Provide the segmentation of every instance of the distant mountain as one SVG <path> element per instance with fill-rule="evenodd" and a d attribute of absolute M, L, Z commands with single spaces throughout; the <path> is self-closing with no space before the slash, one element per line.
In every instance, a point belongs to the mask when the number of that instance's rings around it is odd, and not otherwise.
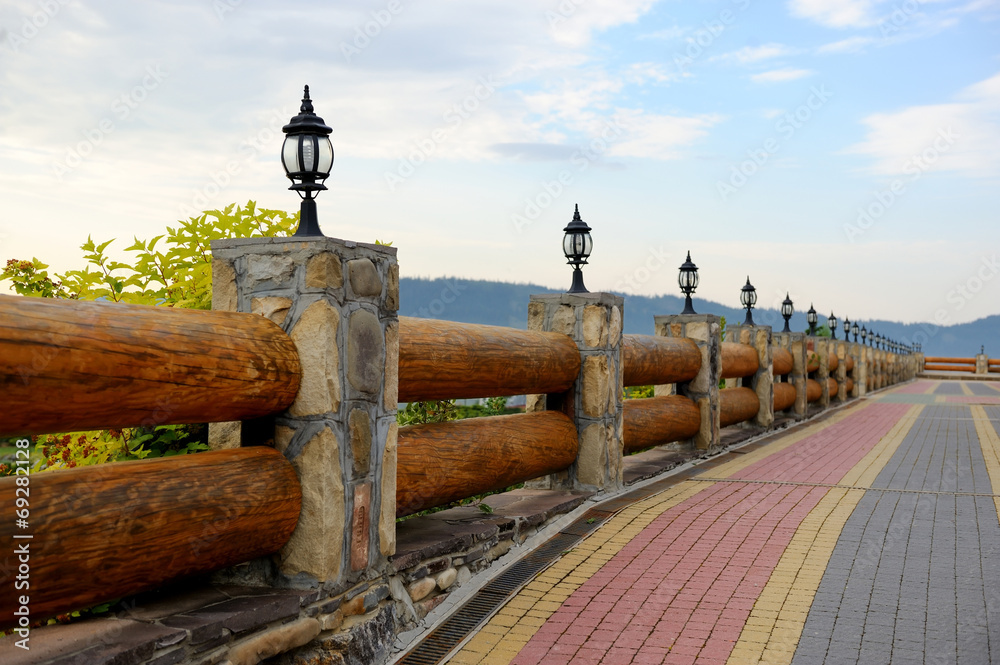
<path fill-rule="evenodd" d="M 400 315 L 502 326 L 525 329 L 530 295 L 558 292 L 538 285 L 452 278 L 430 279 L 403 277 L 400 281 Z M 862 323 L 888 337 L 903 343 L 920 342 L 926 355 L 969 357 L 979 352 L 981 345 L 985 345 L 987 354 L 1000 358 L 1000 340 L 996 336 L 1000 323 L 1000 314 L 967 323 L 941 327 L 931 323 L 906 324 L 879 320 L 866 320 Z M 626 333 L 652 334 L 654 315 L 678 313 L 683 309 L 683 298 L 669 295 L 654 297 L 620 294 L 625 296 L 624 329 Z M 743 322 L 745 311 L 710 301 L 694 298 L 695 311 L 725 316 L 728 321 Z M 784 323 L 778 311 L 765 309 L 754 309 L 755 322 L 781 330 Z M 804 311 L 796 311 L 789 324 L 793 330 L 804 331 L 807 327 Z M 838 330 L 838 338 L 843 338 L 843 332 Z"/>

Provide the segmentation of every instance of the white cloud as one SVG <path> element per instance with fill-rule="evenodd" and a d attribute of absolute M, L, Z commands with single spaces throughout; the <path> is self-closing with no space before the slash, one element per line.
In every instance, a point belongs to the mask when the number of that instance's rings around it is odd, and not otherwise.
<path fill-rule="evenodd" d="M 872 0 L 789 0 L 789 7 L 793 16 L 812 20 L 828 27 L 840 28 L 857 27 L 867 27 L 875 23 Z"/>
<path fill-rule="evenodd" d="M 769 83 L 784 82 L 798 79 L 810 76 L 814 74 L 812 70 L 804 69 L 784 68 L 755 74 L 750 77 L 753 82 L 758 83 Z"/>
<path fill-rule="evenodd" d="M 713 57 L 710 61 L 731 61 L 741 64 L 749 64 L 772 58 L 795 54 L 796 50 L 784 45 L 776 43 L 770 43 L 754 47 L 749 46 L 732 52 Z"/>
<path fill-rule="evenodd" d="M 855 36 L 820 46 L 817 50 L 817 54 L 846 53 L 851 53 L 860 52 L 875 41 L 874 38 L 866 36 Z"/>
<path fill-rule="evenodd" d="M 693 117 L 684 117 L 652 114 L 626 109 L 618 109 L 615 116 L 625 130 L 621 139 L 612 139 L 609 154 L 618 157 L 634 157 L 666 160 L 679 158 L 683 156 L 682 148 L 690 145 L 707 134 L 710 128 L 722 121 L 723 117 L 717 114 L 706 114 Z"/>
<path fill-rule="evenodd" d="M 846 149 L 845 153 L 865 155 L 872 159 L 871 172 L 881 175 L 917 175 L 930 171 L 956 171 L 975 176 L 995 177 L 1000 175 L 1000 153 L 995 149 L 1000 143 L 1000 73 L 961 91 L 952 103 L 913 106 L 894 112 L 872 114 L 863 120 L 869 131 L 864 140 Z"/>
<path fill-rule="evenodd" d="M 592 34 L 612 27 L 635 22 L 651 8 L 656 0 L 588 0 L 584 2 L 563 2 L 551 10 L 545 12 L 545 19 L 548 23 L 552 38 L 559 44 L 575 47 L 585 46 L 590 40 Z"/>

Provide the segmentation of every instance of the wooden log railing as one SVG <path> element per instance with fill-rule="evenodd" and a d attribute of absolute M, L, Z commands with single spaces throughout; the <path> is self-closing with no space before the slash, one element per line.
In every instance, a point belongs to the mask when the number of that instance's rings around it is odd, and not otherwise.
<path fill-rule="evenodd" d="M 925 358 L 924 370 L 929 371 L 940 371 L 963 372 L 975 373 L 976 358 L 937 357 L 929 356 Z"/>
<path fill-rule="evenodd" d="M 0 296 L 0 390 L 5 406 L 0 412 L 0 434 L 23 435 L 131 426 L 194 423 L 251 419 L 282 411 L 293 403 L 301 379 L 298 356 L 292 340 L 272 321 L 254 314 L 8 296 Z"/>
<path fill-rule="evenodd" d="M 515 483 L 564 470 L 575 461 L 578 450 L 577 432 L 573 421 L 561 412 L 546 411 L 534 413 L 488 417 L 441 423 L 401 427 L 398 436 L 396 491 L 397 516 L 403 516 L 488 491 L 502 489 Z"/>
<path fill-rule="evenodd" d="M 836 371 L 839 366 L 839 357 L 833 353 L 828 354 L 828 372 L 832 373 L 832 372 Z"/>
<path fill-rule="evenodd" d="M 784 348 L 774 347 L 772 350 L 772 354 L 773 376 L 780 376 L 786 375 L 792 372 L 794 367 L 793 357 L 790 351 Z"/>
<path fill-rule="evenodd" d="M 759 369 L 759 360 L 757 350 L 752 346 L 735 342 L 721 342 L 721 350 L 722 378 L 727 379 L 747 377 L 752 375 Z"/>
<path fill-rule="evenodd" d="M 689 398 L 679 394 L 641 399 L 625 399 L 623 407 L 623 435 L 625 452 L 633 452 L 668 443 L 692 438 L 699 432 L 701 418 L 699 407 Z"/>
<path fill-rule="evenodd" d="M 854 356 L 848 355 L 845 360 L 846 368 L 846 372 L 852 372 L 855 366 L 855 361 Z"/>
<path fill-rule="evenodd" d="M 570 337 L 561 333 L 517 330 L 512 328 L 403 317 L 399 318 L 399 352 L 398 381 L 400 402 L 564 392 L 572 386 L 580 371 L 580 355 L 577 347 Z"/>
<path fill-rule="evenodd" d="M 796 389 L 794 385 L 789 383 L 773 383 L 773 408 L 774 412 L 782 411 L 792 407 L 796 399 Z"/>
<path fill-rule="evenodd" d="M 760 405 L 758 396 L 753 389 L 745 387 L 724 388 L 719 391 L 720 401 L 720 427 L 725 427 L 753 419 L 759 411 Z"/>
<path fill-rule="evenodd" d="M 836 379 L 831 377 L 827 379 L 828 391 L 828 395 L 833 396 L 837 394 L 839 390 L 839 385 Z"/>
<path fill-rule="evenodd" d="M 819 382 L 814 379 L 807 379 L 807 402 L 810 403 L 818 401 L 822 398 L 822 387 Z"/>
<path fill-rule="evenodd" d="M 14 535 L 26 533 L 15 529 L 15 519 L 0 519 L 0 540 L 10 545 L 0 556 L 0 584 L 6 591 L 0 595 L 0 629 L 10 627 L 19 594 L 12 591 L 19 565 L 13 544 L 29 543 L 30 566 L 30 617 L 43 618 L 156 587 L 169 580 L 212 571 L 276 552 L 289 540 L 299 518 L 301 494 L 295 471 L 283 455 L 268 447 L 250 447 L 178 457 L 117 463 L 35 474 L 31 476 L 30 530 L 45 537 L 14 541 Z M 0 478 L 0 505 L 15 507 L 16 477 Z"/>
<path fill-rule="evenodd" d="M 694 341 L 687 338 L 629 334 L 623 336 L 622 361 L 623 383 L 624 387 L 648 385 L 659 385 L 690 381 L 696 377 L 701 368 L 701 353 Z"/>

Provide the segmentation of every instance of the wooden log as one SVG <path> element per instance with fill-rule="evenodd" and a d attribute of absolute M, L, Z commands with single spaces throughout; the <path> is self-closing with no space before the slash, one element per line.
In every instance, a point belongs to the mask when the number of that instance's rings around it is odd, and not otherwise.
<path fill-rule="evenodd" d="M 773 376 L 780 376 L 788 374 L 792 371 L 794 366 L 792 354 L 786 349 L 776 347 L 772 349 L 772 354 Z"/>
<path fill-rule="evenodd" d="M 561 333 L 518 330 L 511 328 L 404 317 L 399 318 L 399 402 L 460 398 L 468 398 L 565 392 L 573 385 L 580 371 L 580 351 L 571 338 Z"/>
<path fill-rule="evenodd" d="M 854 379 L 850 377 L 846 377 L 846 391 L 849 397 L 854 387 Z"/>
<path fill-rule="evenodd" d="M 773 383 L 773 409 L 775 413 L 793 407 L 796 399 L 796 390 L 794 385 L 790 383 Z"/>
<path fill-rule="evenodd" d="M 112 428 L 251 419 L 282 411 L 292 404 L 298 390 L 301 373 L 296 348 L 290 338 L 270 320 L 255 314 L 10 296 L 0 296 L 0 390 L 5 406 L 0 412 L 0 435 L 6 436 Z"/>
<path fill-rule="evenodd" d="M 976 358 L 965 358 L 943 357 L 925 357 L 925 363 L 935 363 L 958 364 L 963 364 L 976 365 Z"/>
<path fill-rule="evenodd" d="M 560 412 L 548 411 L 532 413 L 478 418 L 400 428 L 398 438 L 396 493 L 397 516 L 403 516 L 489 491 L 498 490 L 523 481 L 564 470 L 575 461 L 578 449 L 577 430 L 569 417 Z"/>
<path fill-rule="evenodd" d="M 988 366 L 1000 366 L 1000 359 L 988 359 Z"/>
<path fill-rule="evenodd" d="M 756 349 L 749 345 L 732 342 L 721 342 L 722 378 L 739 378 L 753 375 L 759 369 L 759 361 Z"/>
<path fill-rule="evenodd" d="M 694 341 L 687 338 L 644 335 L 624 335 L 622 352 L 623 382 L 624 387 L 647 385 L 658 385 L 689 381 L 696 377 L 701 368 L 701 352 Z"/>
<path fill-rule="evenodd" d="M 855 365 L 855 361 L 854 357 L 849 355 L 846 359 L 846 371 L 849 372 L 853 371 Z"/>
<path fill-rule="evenodd" d="M 926 363 L 924 366 L 924 370 L 935 371 L 967 372 L 974 373 L 975 371 L 975 366 L 938 364 Z"/>
<path fill-rule="evenodd" d="M 827 379 L 829 395 L 832 397 L 837 395 L 839 388 L 839 384 L 833 377 Z"/>
<path fill-rule="evenodd" d="M 819 382 L 813 379 L 807 379 L 807 402 L 811 403 L 820 400 L 822 397 L 822 387 Z"/>
<path fill-rule="evenodd" d="M 758 396 L 754 390 L 744 387 L 735 387 L 720 390 L 720 425 L 724 427 L 753 419 L 759 411 L 760 405 Z"/>
<path fill-rule="evenodd" d="M 819 355 L 813 352 L 808 353 L 807 372 L 811 372 L 818 371 L 820 367 L 820 360 Z"/>
<path fill-rule="evenodd" d="M 281 454 L 269 447 L 249 447 L 168 458 L 117 463 L 32 474 L 29 488 L 16 487 L 16 477 L 0 478 L 0 505 L 5 513 L 0 522 L 0 540 L 8 545 L 0 555 L 0 584 L 6 591 L 0 595 L 0 628 L 11 627 L 16 595 L 14 585 L 20 564 L 13 545 L 26 544 L 30 551 L 29 605 L 32 619 L 41 619 L 160 586 L 170 580 L 216 570 L 276 552 L 288 541 L 298 521 L 302 496 L 294 468 Z M 28 530 L 15 529 L 15 500 L 30 488 Z M 32 540 L 13 539 L 31 533 Z"/>
<path fill-rule="evenodd" d="M 828 372 L 832 373 L 838 369 L 839 365 L 839 357 L 832 353 L 828 355 Z"/>
<path fill-rule="evenodd" d="M 625 399 L 623 407 L 623 428 L 624 448 L 627 453 L 677 441 L 689 439 L 698 434 L 701 419 L 699 407 L 689 397 L 678 395 L 672 395 L 640 399 Z"/>

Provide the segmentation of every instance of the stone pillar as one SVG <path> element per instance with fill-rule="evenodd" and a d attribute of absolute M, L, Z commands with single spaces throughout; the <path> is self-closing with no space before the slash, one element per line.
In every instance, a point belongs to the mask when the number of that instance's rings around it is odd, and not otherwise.
<path fill-rule="evenodd" d="M 976 359 L 975 374 L 979 375 L 983 375 L 988 374 L 988 357 L 984 353 L 976 354 Z"/>
<path fill-rule="evenodd" d="M 797 419 L 801 419 L 805 417 L 808 408 L 806 378 L 807 380 L 807 360 L 806 333 L 788 333 L 780 332 L 773 335 L 777 346 L 786 349 L 792 354 L 793 362 L 792 372 L 786 377 L 786 381 L 794 385 L 796 392 L 796 400 L 793 408 L 793 412 Z"/>
<path fill-rule="evenodd" d="M 816 380 L 820 383 L 821 389 L 821 398 L 818 403 L 821 408 L 824 409 L 829 408 L 831 396 L 829 390 L 828 379 L 830 378 L 829 365 L 829 358 L 832 348 L 832 340 L 824 337 L 813 337 L 814 349 L 819 358 L 819 368 L 816 373 Z"/>
<path fill-rule="evenodd" d="M 852 394 L 853 397 L 863 397 L 867 392 L 867 372 L 866 349 L 864 345 L 857 343 L 852 343 L 852 352 L 855 360 L 854 381 L 854 390 Z"/>
<path fill-rule="evenodd" d="M 624 301 L 622 297 L 606 293 L 565 294 L 531 295 L 528 317 L 528 330 L 560 332 L 570 336 L 579 346 L 581 357 L 581 372 L 573 388 L 563 395 L 530 396 L 526 411 L 561 410 L 575 420 L 579 439 L 578 457 L 568 471 L 533 481 L 530 486 L 554 489 L 614 490 L 623 486 L 623 398 L 621 355 L 623 309 Z"/>
<path fill-rule="evenodd" d="M 698 450 L 715 450 L 720 444 L 720 417 L 719 384 L 721 376 L 721 329 L 719 316 L 694 314 L 690 315 L 667 315 L 654 317 L 655 335 L 670 337 L 685 337 L 694 340 L 701 352 L 702 359 L 700 371 L 694 380 L 676 385 L 676 393 L 687 396 L 699 406 L 702 426 L 692 442 Z M 655 386 L 655 395 L 669 394 L 669 386 Z"/>
<path fill-rule="evenodd" d="M 753 375 L 742 379 L 742 385 L 753 389 L 757 394 L 760 404 L 760 408 L 757 416 L 752 423 L 743 424 L 761 427 L 770 427 L 774 422 L 773 399 L 773 363 L 771 346 L 772 342 L 772 328 L 768 326 L 748 326 L 742 325 L 727 326 L 726 336 L 728 341 L 749 345 L 757 351 L 759 364 L 757 372 Z"/>
<path fill-rule="evenodd" d="M 227 423 L 211 427 L 210 438 L 213 449 L 267 442 L 285 454 L 297 471 L 303 492 L 302 511 L 294 533 L 276 561 L 275 585 L 338 590 L 373 572 L 387 571 L 387 557 L 395 551 L 395 504 L 398 337 L 398 268 L 395 248 L 326 238 L 240 238 L 213 241 L 213 308 L 261 314 L 282 327 L 296 344 L 303 374 L 297 398 L 288 410 L 268 422 Z"/>
<path fill-rule="evenodd" d="M 846 385 L 847 371 L 846 367 L 847 349 L 850 342 L 842 341 L 837 341 L 833 343 L 836 349 L 836 354 L 838 358 L 838 366 L 836 372 L 835 378 L 838 382 L 837 400 L 842 403 L 847 401 Z"/>

